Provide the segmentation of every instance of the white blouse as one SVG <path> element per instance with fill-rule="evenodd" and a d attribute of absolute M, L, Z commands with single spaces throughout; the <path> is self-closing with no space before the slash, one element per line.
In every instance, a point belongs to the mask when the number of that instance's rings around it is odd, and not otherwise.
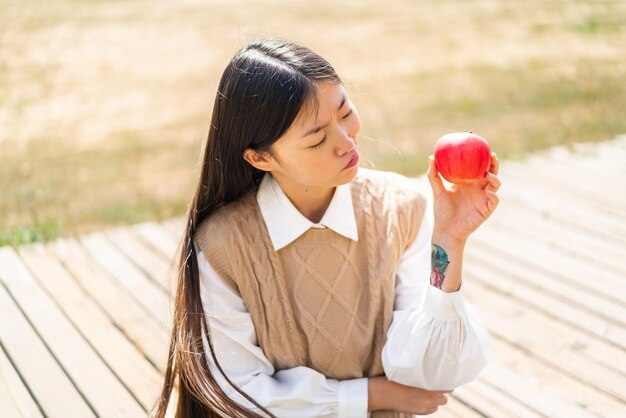
<path fill-rule="evenodd" d="M 491 350 L 488 334 L 483 322 L 471 305 L 463 299 L 463 283 L 457 292 L 446 293 L 430 284 L 431 242 L 433 223 L 432 202 L 429 198 L 429 204 L 415 241 L 402 256 L 397 270 L 393 318 L 382 353 L 382 364 L 387 378 L 402 384 L 429 390 L 450 390 L 474 380 L 490 360 Z M 310 368 L 303 366 L 276 371 L 257 343 L 253 322 L 240 296 L 222 281 L 196 245 L 200 275 L 201 297 L 217 359 L 227 376 L 246 393 L 277 416 L 292 418 L 319 417 L 368 418 L 367 378 L 340 380 L 330 379 Z M 311 227 L 318 228 L 330 228 L 342 235 L 358 241 L 349 183 L 337 187 L 330 205 L 320 222 L 312 223 L 297 210 L 268 172 L 264 177 L 257 194 L 257 200 L 276 251 L 290 243 Z M 209 353 L 208 362 L 220 384 L 231 397 L 244 406 L 253 409 L 253 405 L 230 387 L 217 370 Z M 205 338 L 205 350 L 209 349 Z"/>

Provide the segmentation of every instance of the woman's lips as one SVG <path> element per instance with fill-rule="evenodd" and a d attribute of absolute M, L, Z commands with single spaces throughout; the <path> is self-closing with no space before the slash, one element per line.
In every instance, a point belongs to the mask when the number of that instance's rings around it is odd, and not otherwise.
<path fill-rule="evenodd" d="M 352 157 L 348 163 L 344 168 L 345 169 L 350 168 L 357 164 L 359 160 L 359 156 L 358 151 L 355 151 Z"/>

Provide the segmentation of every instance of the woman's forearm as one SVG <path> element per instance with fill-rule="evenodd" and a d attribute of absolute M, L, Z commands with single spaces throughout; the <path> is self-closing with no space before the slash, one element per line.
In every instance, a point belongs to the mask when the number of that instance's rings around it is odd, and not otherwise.
<path fill-rule="evenodd" d="M 438 230 L 435 225 L 432 236 L 431 257 L 431 267 L 430 284 L 448 293 L 458 291 L 461 285 L 463 254 L 466 240 L 458 240 Z"/>
<path fill-rule="evenodd" d="M 437 391 L 430 391 L 419 388 L 403 385 L 389 380 L 384 376 L 368 378 L 368 411 L 386 410 L 402 412 L 410 414 L 428 415 L 434 413 L 438 407 L 447 404 L 446 394 L 452 392 L 452 390 Z"/>

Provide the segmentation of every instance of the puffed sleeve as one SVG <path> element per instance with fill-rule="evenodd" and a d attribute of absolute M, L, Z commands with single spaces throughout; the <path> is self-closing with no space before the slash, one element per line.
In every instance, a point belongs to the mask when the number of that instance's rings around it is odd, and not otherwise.
<path fill-rule="evenodd" d="M 430 200 L 415 241 L 402 256 L 397 272 L 393 319 L 387 334 L 387 340 L 382 352 L 382 362 L 386 376 L 391 380 L 402 384 L 429 390 L 450 390 L 474 380 L 489 361 L 491 354 L 491 348 L 487 330 L 477 312 L 463 297 L 463 280 L 459 291 L 448 293 L 430 284 L 431 242 L 434 219 Z"/>
<path fill-rule="evenodd" d="M 210 329 L 213 344 L 217 359 L 227 376 L 246 393 L 278 417 L 300 418 L 327 417 L 367 418 L 367 378 L 345 380 L 327 379 L 324 375 L 310 368 L 302 367 L 280 370 L 275 370 L 257 343 L 253 322 L 240 296 L 224 283 L 211 266 L 202 251 L 196 245 L 196 251 L 200 276 L 200 284 L 202 304 Z M 245 407 L 252 409 L 257 408 L 234 390 L 221 375 L 214 363 L 205 337 L 204 345 L 208 363 L 219 384 L 231 398 Z"/>

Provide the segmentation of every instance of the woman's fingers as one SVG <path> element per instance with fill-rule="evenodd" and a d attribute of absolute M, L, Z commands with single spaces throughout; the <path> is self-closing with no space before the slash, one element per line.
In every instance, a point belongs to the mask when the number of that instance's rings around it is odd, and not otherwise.
<path fill-rule="evenodd" d="M 490 167 L 488 171 L 496 175 L 498 174 L 499 166 L 499 162 L 497 156 L 495 152 L 492 152 L 491 155 L 491 163 Z"/>
<path fill-rule="evenodd" d="M 488 198 L 487 203 L 487 208 L 489 212 L 493 212 L 499 204 L 500 200 L 496 193 L 488 190 L 485 190 L 485 194 L 486 193 Z"/>
<path fill-rule="evenodd" d="M 488 190 L 495 192 L 498 191 L 501 185 L 501 181 L 500 180 L 496 175 L 489 172 L 488 172 L 485 178 L 488 182 L 483 189 Z"/>
<path fill-rule="evenodd" d="M 437 404 L 439 405 L 443 405 L 447 404 L 448 400 L 447 396 L 446 395 L 454 391 L 452 390 L 448 390 L 450 391 L 443 391 L 437 392 L 438 394 L 436 398 L 437 400 Z"/>

